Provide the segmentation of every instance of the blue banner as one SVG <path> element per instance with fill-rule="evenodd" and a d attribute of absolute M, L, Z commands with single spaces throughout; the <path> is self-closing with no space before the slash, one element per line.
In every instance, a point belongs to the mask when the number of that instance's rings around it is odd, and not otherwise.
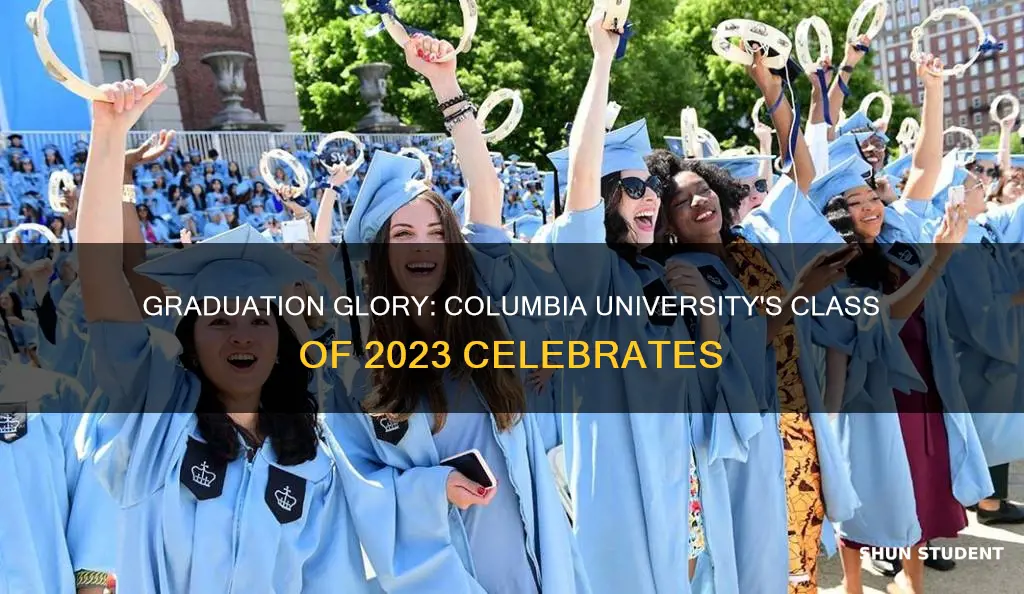
<path fill-rule="evenodd" d="M 3 0 L 0 4 L 0 38 L 3 49 L 0 53 L 0 85 L 8 126 L 15 130 L 84 130 L 90 127 L 89 103 L 68 91 L 48 75 L 35 50 L 33 38 L 25 24 L 25 15 L 36 9 L 39 0 Z M 84 60 L 78 40 L 77 17 L 71 13 L 77 0 L 54 0 L 45 13 L 49 31 L 48 39 L 58 57 L 80 77 L 84 71 Z"/>

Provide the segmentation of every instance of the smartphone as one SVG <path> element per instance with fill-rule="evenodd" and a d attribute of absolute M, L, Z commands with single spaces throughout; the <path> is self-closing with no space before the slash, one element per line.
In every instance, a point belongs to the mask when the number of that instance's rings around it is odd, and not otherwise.
<path fill-rule="evenodd" d="M 304 220 L 289 220 L 282 222 L 282 238 L 285 243 L 302 243 L 310 241 L 307 222 Z"/>
<path fill-rule="evenodd" d="M 477 449 L 472 449 L 442 460 L 441 465 L 451 467 L 458 471 L 467 478 L 486 488 L 491 488 L 496 485 L 496 481 L 489 467 L 486 463 L 483 457 Z"/>
<path fill-rule="evenodd" d="M 965 187 L 961 185 L 959 186 L 953 186 L 949 188 L 948 193 L 950 202 L 954 207 L 963 206 L 965 199 Z"/>

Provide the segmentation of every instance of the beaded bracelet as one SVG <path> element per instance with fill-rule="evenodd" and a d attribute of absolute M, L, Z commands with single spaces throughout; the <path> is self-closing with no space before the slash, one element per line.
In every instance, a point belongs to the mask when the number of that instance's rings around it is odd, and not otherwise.
<path fill-rule="evenodd" d="M 469 96 L 464 93 L 449 100 L 443 102 L 439 104 L 439 108 L 442 112 L 463 102 L 469 101 Z"/>
<path fill-rule="evenodd" d="M 468 106 L 452 115 L 445 118 L 444 126 L 449 133 L 452 132 L 455 126 L 463 121 L 469 116 L 471 115 L 475 117 L 475 110 L 472 106 Z"/>

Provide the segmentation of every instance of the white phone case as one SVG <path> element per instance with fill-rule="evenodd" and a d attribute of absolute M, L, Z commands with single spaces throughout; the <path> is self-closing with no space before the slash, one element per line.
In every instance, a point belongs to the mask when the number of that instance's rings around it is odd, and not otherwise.
<path fill-rule="evenodd" d="M 964 186 L 960 185 L 961 186 L 953 186 L 949 188 L 948 193 L 950 203 L 954 206 L 962 206 L 965 201 L 965 191 Z"/>
<path fill-rule="evenodd" d="M 471 455 L 475 457 L 488 477 L 491 485 L 496 485 L 497 482 L 491 470 L 482 455 L 478 449 L 471 449 L 441 460 L 441 465 L 445 465 L 446 463 L 467 455 Z"/>
<path fill-rule="evenodd" d="M 284 243 L 304 243 L 310 240 L 308 229 L 308 223 L 304 220 L 290 220 L 282 222 L 282 238 Z"/>

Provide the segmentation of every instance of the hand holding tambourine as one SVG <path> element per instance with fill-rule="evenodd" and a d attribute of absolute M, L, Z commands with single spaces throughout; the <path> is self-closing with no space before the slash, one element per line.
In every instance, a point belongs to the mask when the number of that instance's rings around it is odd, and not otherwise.
<path fill-rule="evenodd" d="M 606 11 L 602 5 L 596 3 L 586 25 L 591 44 L 595 57 L 604 58 L 610 60 L 614 58 L 618 48 L 621 32 L 608 30 L 604 25 Z"/>

